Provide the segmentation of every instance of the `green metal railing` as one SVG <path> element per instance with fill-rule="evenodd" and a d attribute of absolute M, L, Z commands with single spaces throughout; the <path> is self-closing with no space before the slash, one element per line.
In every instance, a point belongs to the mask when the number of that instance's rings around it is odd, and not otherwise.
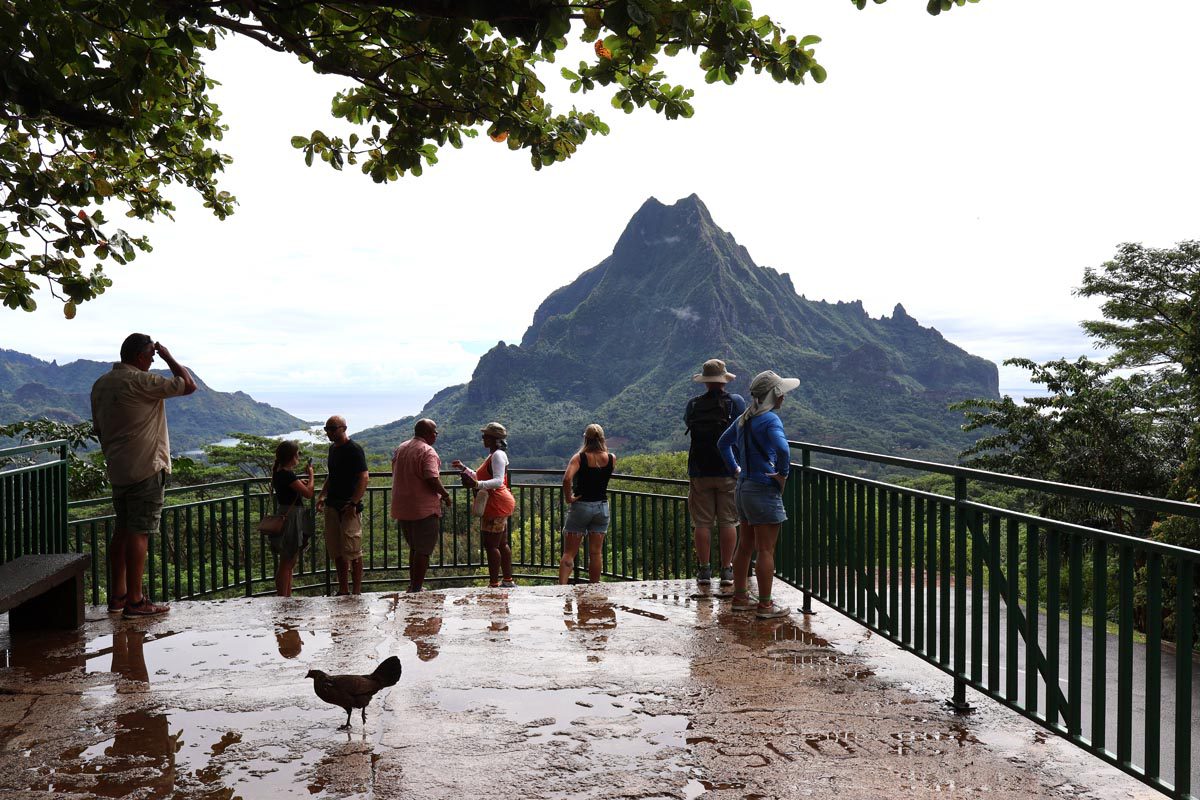
<path fill-rule="evenodd" d="M 68 552 L 67 507 L 67 444 L 64 440 L 0 450 L 0 564 L 27 554 Z"/>
<path fill-rule="evenodd" d="M 982 482 L 1154 514 L 1200 518 L 1200 506 L 792 441 L 800 458 L 784 495 L 790 513 L 776 560 L 782 578 L 954 677 L 953 706 L 967 711 L 966 686 L 1011 708 L 1173 798 L 1195 798 L 1196 645 L 1200 552 L 972 501 L 971 491 Z M 880 465 L 952 477 L 953 495 L 939 495 L 849 474 Z M 813 465 L 813 456 L 832 457 L 850 465 L 839 470 Z"/>
<path fill-rule="evenodd" d="M 169 601 L 272 594 L 277 560 L 256 531 L 258 520 L 275 509 L 265 478 L 230 481 L 168 490 L 159 534 L 151 539 L 145 577 L 151 596 Z M 602 573 L 609 579 L 643 580 L 684 577 L 690 573 L 690 542 L 686 503 L 687 481 L 616 475 L 609 496 L 613 525 L 604 547 Z M 557 581 L 565 511 L 561 497 L 561 471 L 511 469 L 516 508 L 509 524 L 514 566 L 526 580 Z M 406 581 L 410 553 L 390 515 L 390 473 L 374 473 L 364 501 L 363 524 L 364 588 L 398 587 Z M 451 505 L 442 518 L 440 540 L 432 556 L 427 582 L 461 581 L 486 575 L 486 560 L 478 520 L 469 516 L 470 491 L 450 484 Z M 115 524 L 108 500 L 72 501 L 70 531 L 74 551 L 92 554 L 88 591 L 92 604 L 102 603 L 106 581 L 106 548 Z M 315 542 L 296 560 L 292 590 L 330 593 L 335 587 L 324 545 L 322 516 L 317 514 Z M 574 576 L 586 575 L 587 555 L 583 547 L 576 559 Z"/>
<path fill-rule="evenodd" d="M 952 706 L 966 711 L 968 685 L 1177 800 L 1195 797 L 1198 740 L 1194 718 L 1200 699 L 1195 651 L 1200 629 L 1200 552 L 983 503 L 978 489 L 997 485 L 1149 515 L 1200 518 L 1199 506 L 793 441 L 793 455 L 799 457 L 784 495 L 788 511 L 776 558 L 778 577 L 803 591 L 805 611 L 814 596 L 952 677 Z M 145 575 L 152 597 L 176 600 L 271 594 L 276 560 L 254 528 L 274 507 L 263 478 L 169 489 L 160 534 L 152 539 Z M 107 499 L 66 503 L 66 445 L 57 443 L 0 451 L 0 458 L 31 457 L 42 462 L 0 470 L 0 562 L 28 552 L 73 551 L 92 554 L 88 591 L 92 604 L 104 602 L 106 550 L 114 522 Z M 609 495 L 613 520 L 604 544 L 602 574 L 611 581 L 690 577 L 692 533 L 686 510 L 687 481 L 615 475 Z M 526 581 L 557 581 L 564 512 L 558 471 L 513 469 L 513 489 L 518 505 L 509 525 L 514 564 Z M 409 552 L 390 518 L 390 475 L 374 473 L 365 500 L 363 546 L 366 587 L 397 587 L 407 580 Z M 469 583 L 487 574 L 479 526 L 469 513 L 470 492 L 451 484 L 452 504 L 444 515 L 428 581 Z M 318 519 L 316 539 L 295 564 L 294 590 L 329 594 L 334 588 Z M 947 477 L 953 492 L 943 495 L 865 476 L 885 468 Z M 575 577 L 586 575 L 586 546 L 577 555 Z"/>

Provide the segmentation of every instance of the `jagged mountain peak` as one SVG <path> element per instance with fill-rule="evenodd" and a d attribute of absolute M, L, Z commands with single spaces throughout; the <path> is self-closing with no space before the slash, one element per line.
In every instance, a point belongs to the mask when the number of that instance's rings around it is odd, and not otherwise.
<path fill-rule="evenodd" d="M 611 255 L 544 299 L 519 345 L 498 345 L 482 356 L 468 385 L 444 392 L 423 411 L 445 428 L 446 447 L 470 445 L 479 423 L 501 418 L 530 458 L 563 456 L 575 448 L 585 423 L 599 421 L 620 450 L 676 449 L 685 443 L 678 416 L 695 387 L 690 377 L 708 357 L 721 357 L 739 377 L 731 389 L 745 393 L 750 377 L 765 368 L 804 379 L 785 420 L 790 435 L 869 449 L 912 451 L 964 442 L 958 415 L 945 410 L 949 400 L 998 395 L 996 366 L 963 351 L 919 323 L 898 304 L 891 318 L 871 319 L 861 301 L 810 301 L 799 295 L 786 274 L 755 264 L 746 249 L 714 222 L 705 204 L 694 194 L 667 205 L 654 198 L 647 199 L 629 221 Z M 405 420 L 364 434 L 364 438 L 384 440 L 411 423 Z"/>
<path fill-rule="evenodd" d="M 653 197 L 649 198 L 632 217 L 614 247 L 613 256 L 626 262 L 631 261 L 645 265 L 653 264 L 657 259 L 643 257 L 662 254 L 647 251 L 669 251 L 673 247 L 687 246 L 704 238 L 706 234 L 726 235 L 716 226 L 708 209 L 695 193 L 668 206 Z"/>

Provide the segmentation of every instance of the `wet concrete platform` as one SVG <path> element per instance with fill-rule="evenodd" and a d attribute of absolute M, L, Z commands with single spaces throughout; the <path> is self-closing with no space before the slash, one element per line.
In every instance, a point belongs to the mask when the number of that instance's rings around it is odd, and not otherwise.
<path fill-rule="evenodd" d="M 960 718 L 942 706 L 951 681 L 823 606 L 817 616 L 758 621 L 682 581 L 571 587 L 520 587 L 514 590 L 465 589 L 338 598 L 279 598 L 176 604 L 169 616 L 128 622 L 93 608 L 83 632 L 27 635 L 0 633 L 0 796 L 17 797 L 342 798 L 963 798 L 1153 798 L 1162 796 L 991 702 L 974 697 L 978 713 Z M 338 730 L 346 714 L 316 698 L 305 672 L 365 673 L 394 653 L 405 669 L 399 683 L 374 697 L 364 726 L 356 711 L 350 731 Z M 780 586 L 776 600 L 798 605 L 800 594 Z"/>

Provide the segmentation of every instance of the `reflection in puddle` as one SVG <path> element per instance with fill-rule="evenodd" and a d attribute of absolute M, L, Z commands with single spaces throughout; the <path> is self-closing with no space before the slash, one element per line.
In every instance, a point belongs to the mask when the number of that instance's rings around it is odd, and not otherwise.
<path fill-rule="evenodd" d="M 15 634 L 10 632 L 4 647 L 0 652 L 0 668 L 21 670 L 28 681 L 62 677 L 85 666 L 84 647 L 84 635 L 82 631 L 43 631 L 39 632 L 22 632 Z"/>
<path fill-rule="evenodd" d="M 418 614 L 410 614 L 406 619 L 404 631 L 404 636 L 415 644 L 418 658 L 426 662 L 436 659 L 439 654 L 437 643 L 443 624 L 442 616 L 425 616 Z"/>
<path fill-rule="evenodd" d="M 615 608 L 629 613 L 661 621 L 667 621 L 668 617 L 664 615 L 624 605 L 616 605 Z"/>
<path fill-rule="evenodd" d="M 779 626 L 772 631 L 772 640 L 776 642 L 797 642 L 816 647 L 830 647 L 830 642 L 808 630 L 799 627 L 793 624 L 784 624 Z"/>
<path fill-rule="evenodd" d="M 154 670 L 153 674 L 165 678 L 195 678 L 207 673 L 225 674 L 231 671 L 253 671 L 280 658 L 297 658 L 305 648 L 310 655 L 330 647 L 333 641 L 332 635 L 325 631 L 301 631 L 286 625 L 273 633 L 264 631 L 190 631 L 145 635 L 143 631 L 120 631 L 110 637 L 99 637 L 94 642 L 102 647 L 88 654 L 87 673 L 108 672 L 102 656 L 110 652 L 115 660 L 112 671 L 130 677 L 115 665 L 127 643 L 122 641 L 122 636 L 135 634 L 146 637 L 137 643 L 143 668 L 147 662 Z M 104 647 L 105 639 L 111 639 L 111 645 Z"/>
<path fill-rule="evenodd" d="M 158 797 L 204 785 L 203 797 L 261 797 L 294 787 L 298 777 L 318 762 L 323 751 L 306 747 L 294 728 L 275 711 L 247 712 L 171 709 L 160 711 L 138 711 L 117 715 L 114 735 L 87 748 L 61 753 L 62 767 L 42 772 L 31 788 L 51 792 L 79 792 L 108 797 L 120 797 L 149 788 L 147 796 Z"/>

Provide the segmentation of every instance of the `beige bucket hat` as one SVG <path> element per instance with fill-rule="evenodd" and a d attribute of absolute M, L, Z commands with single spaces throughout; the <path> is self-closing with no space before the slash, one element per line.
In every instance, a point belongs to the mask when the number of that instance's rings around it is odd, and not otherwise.
<path fill-rule="evenodd" d="M 726 371 L 726 365 L 723 360 L 714 358 L 703 363 L 701 373 L 695 374 L 692 381 L 706 383 L 714 383 L 718 382 L 727 383 L 735 379 L 737 376 Z"/>

